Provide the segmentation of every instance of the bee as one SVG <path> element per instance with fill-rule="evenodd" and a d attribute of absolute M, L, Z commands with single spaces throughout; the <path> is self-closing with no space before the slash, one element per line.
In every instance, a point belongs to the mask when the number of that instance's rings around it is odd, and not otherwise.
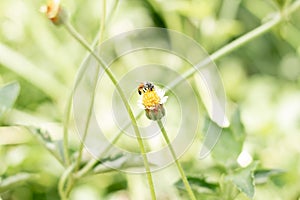
<path fill-rule="evenodd" d="M 138 87 L 138 91 L 139 95 L 141 95 L 147 92 L 148 91 L 154 91 L 154 85 L 152 83 L 148 82 L 143 82 L 145 83 L 140 83 Z"/>

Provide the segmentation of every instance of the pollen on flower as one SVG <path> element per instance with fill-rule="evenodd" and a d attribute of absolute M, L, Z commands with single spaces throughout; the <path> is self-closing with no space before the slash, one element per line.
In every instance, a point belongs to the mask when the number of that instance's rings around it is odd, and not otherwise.
<path fill-rule="evenodd" d="M 152 83 L 148 82 L 144 83 L 141 83 L 138 88 L 138 93 L 143 96 L 142 97 L 138 102 L 139 107 L 140 107 L 145 110 L 146 116 L 151 120 L 159 120 L 163 117 L 165 116 L 165 110 L 163 104 L 166 103 L 168 97 L 163 95 L 165 95 L 165 91 L 164 91 L 160 89 L 156 89 Z"/>
<path fill-rule="evenodd" d="M 154 89 L 153 91 L 149 91 L 144 94 L 143 97 L 142 102 L 146 109 L 147 108 L 152 108 L 159 104 L 160 102 L 160 98 Z"/>

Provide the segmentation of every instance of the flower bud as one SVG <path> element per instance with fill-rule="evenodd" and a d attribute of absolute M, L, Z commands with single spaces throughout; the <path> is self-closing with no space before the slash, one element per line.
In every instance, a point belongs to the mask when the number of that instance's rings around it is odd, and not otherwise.
<path fill-rule="evenodd" d="M 41 7 L 40 10 L 42 13 L 46 14 L 47 17 L 56 25 L 60 25 L 64 23 L 67 19 L 67 14 L 63 8 L 62 8 L 60 4 L 60 0 L 52 0 L 48 2 L 48 4 Z"/>
<path fill-rule="evenodd" d="M 145 109 L 146 115 L 148 119 L 156 121 L 156 120 L 160 120 L 161 118 L 165 116 L 165 110 L 163 106 L 163 104 L 158 104 L 152 109 Z"/>

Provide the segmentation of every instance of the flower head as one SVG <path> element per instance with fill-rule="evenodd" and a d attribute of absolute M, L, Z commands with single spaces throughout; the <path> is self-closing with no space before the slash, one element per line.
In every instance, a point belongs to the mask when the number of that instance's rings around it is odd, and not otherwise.
<path fill-rule="evenodd" d="M 60 4 L 60 0 L 50 0 L 47 5 L 42 6 L 40 9 L 41 12 L 46 14 L 46 15 L 55 25 L 59 25 L 63 23 L 63 22 L 66 18 L 66 14 L 62 8 Z"/>
<path fill-rule="evenodd" d="M 160 89 L 156 89 L 154 85 L 153 84 L 149 82 L 144 82 L 146 83 L 141 83 L 138 88 L 138 92 L 141 96 L 141 98 L 138 102 L 139 107 L 140 107 L 146 111 L 146 115 L 149 119 L 154 120 L 158 120 L 162 118 L 165 114 L 165 110 L 163 106 L 163 105 L 167 100 L 168 96 L 164 96 L 166 92 Z"/>

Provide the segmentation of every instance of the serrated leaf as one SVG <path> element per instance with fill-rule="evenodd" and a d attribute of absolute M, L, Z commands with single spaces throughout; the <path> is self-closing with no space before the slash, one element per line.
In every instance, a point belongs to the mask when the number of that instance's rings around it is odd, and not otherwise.
<path fill-rule="evenodd" d="M 121 154 L 115 154 L 117 155 L 107 157 L 99 160 L 98 164 L 93 168 L 94 173 L 100 173 L 112 171 L 116 169 L 123 169 L 134 168 L 138 169 L 139 168 L 143 168 L 144 170 L 144 162 L 142 157 L 140 156 L 129 155 Z M 156 165 L 152 163 L 149 163 L 151 168 L 151 166 L 156 166 Z"/>
<path fill-rule="evenodd" d="M 255 183 L 258 184 L 262 184 L 267 182 L 271 177 L 281 175 L 286 172 L 282 171 L 284 170 L 276 169 L 262 169 L 258 170 L 255 170 L 254 175 L 255 179 Z"/>
<path fill-rule="evenodd" d="M 20 90 L 20 86 L 18 82 L 13 82 L 1 87 L 0 90 L 0 119 L 7 111 L 8 110 L 12 108 L 19 94 Z"/>
<path fill-rule="evenodd" d="M 62 142 L 60 141 L 53 141 L 48 131 L 37 127 L 31 126 L 27 126 L 29 127 L 26 127 L 30 133 L 31 132 L 34 136 L 38 137 L 37 138 L 50 153 L 61 163 L 65 162 L 64 161 L 64 159 L 62 151 Z"/>
<path fill-rule="evenodd" d="M 231 175 L 230 175 L 226 178 L 229 178 L 240 191 L 246 194 L 249 198 L 253 199 L 255 192 L 254 172 L 254 171 L 257 165 L 257 162 L 253 162 L 252 164 L 245 168 L 241 168 L 237 170 Z"/>
<path fill-rule="evenodd" d="M 188 176 L 190 177 L 187 177 L 189 183 L 194 191 L 198 192 L 199 194 L 202 193 L 213 193 L 217 190 L 218 186 L 218 184 L 216 183 L 208 182 L 205 178 L 201 177 L 194 177 Z M 185 187 L 182 180 L 179 180 L 174 184 L 178 189 L 185 190 Z"/>

